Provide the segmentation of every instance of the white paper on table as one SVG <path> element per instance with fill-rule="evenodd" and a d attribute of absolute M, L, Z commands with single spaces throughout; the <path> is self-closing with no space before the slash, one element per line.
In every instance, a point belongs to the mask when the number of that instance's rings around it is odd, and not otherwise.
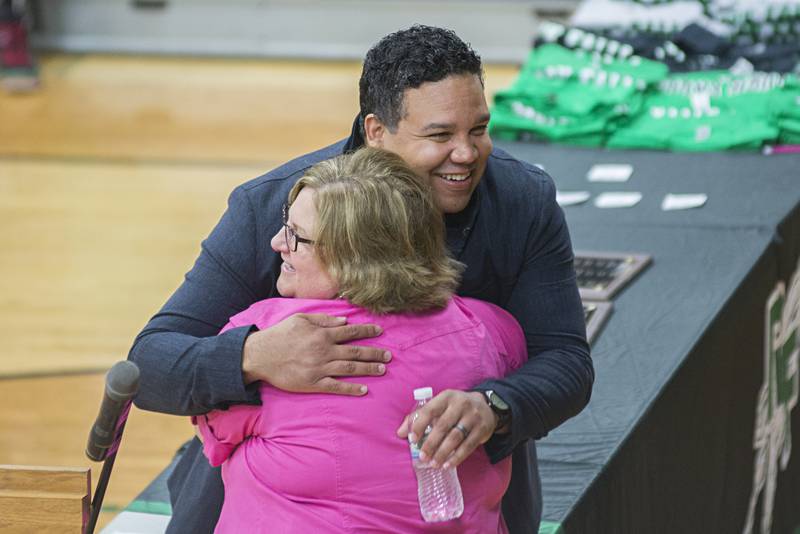
<path fill-rule="evenodd" d="M 665 211 L 674 210 L 681 210 L 695 208 L 703 206 L 706 202 L 708 198 L 706 194 L 678 194 L 668 193 L 664 198 L 661 205 L 661 209 Z"/>
<path fill-rule="evenodd" d="M 588 191 L 560 191 L 556 190 L 556 202 L 561 206 L 567 206 L 580 204 L 586 202 L 591 196 Z"/>
<path fill-rule="evenodd" d="M 643 195 L 639 192 L 605 192 L 597 196 L 594 201 L 595 206 L 599 208 L 620 208 L 631 207 L 637 204 L 641 199 Z"/>
<path fill-rule="evenodd" d="M 587 174 L 587 179 L 591 182 L 627 182 L 633 171 L 633 166 L 629 164 L 596 164 L 591 168 Z"/>

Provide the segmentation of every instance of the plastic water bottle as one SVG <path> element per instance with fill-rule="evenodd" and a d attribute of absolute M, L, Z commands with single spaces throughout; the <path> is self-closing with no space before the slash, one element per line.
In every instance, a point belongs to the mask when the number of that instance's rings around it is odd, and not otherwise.
<path fill-rule="evenodd" d="M 421 514 L 425 522 L 437 522 L 450 520 L 460 517 L 463 512 L 463 496 L 455 467 L 447 469 L 430 467 L 429 462 L 422 461 L 419 457 L 421 445 L 431 429 L 430 425 L 426 430 L 424 435 L 416 444 L 409 441 L 413 468 L 415 472 L 418 484 L 418 495 Z M 414 398 L 417 404 L 412 421 L 417 418 L 417 411 L 432 398 L 432 387 L 414 389 Z"/>

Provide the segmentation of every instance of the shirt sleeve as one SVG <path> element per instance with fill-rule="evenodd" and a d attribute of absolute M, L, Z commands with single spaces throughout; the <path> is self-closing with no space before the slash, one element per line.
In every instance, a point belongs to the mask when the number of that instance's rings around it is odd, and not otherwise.
<path fill-rule="evenodd" d="M 242 352 L 245 340 L 253 327 L 245 326 L 230 329 L 221 334 L 216 335 L 229 318 L 257 300 L 257 253 L 256 224 L 253 210 L 243 189 L 238 187 L 230 196 L 227 210 L 208 238 L 202 244 L 201 253 L 181 285 L 163 307 L 148 323 L 137 337 L 128 356 L 141 369 L 140 388 L 134 403 L 141 409 L 181 415 L 193 415 L 227 407 L 233 403 L 259 404 L 258 384 L 244 385 L 241 368 Z"/>
<path fill-rule="evenodd" d="M 237 405 L 225 411 L 217 410 L 193 418 L 203 443 L 203 451 L 210 464 L 215 467 L 224 463 L 244 440 L 251 436 L 256 435 L 256 429 L 260 421 L 261 406 L 247 406 Z"/>
<path fill-rule="evenodd" d="M 555 201 L 555 187 L 551 179 L 543 180 L 539 198 L 539 215 L 528 236 L 523 266 L 506 308 L 519 322 L 525 335 L 528 359 L 520 369 L 505 378 L 485 381 L 474 389 L 481 390 L 493 389 L 512 409 L 511 433 L 495 434 L 485 445 L 492 462 L 496 462 L 509 455 L 518 444 L 527 439 L 538 439 L 583 409 L 589 400 L 594 379 L 594 371 L 586 338 L 582 306 L 576 283 L 571 242 L 563 212 Z"/>
<path fill-rule="evenodd" d="M 497 325 L 502 341 L 503 352 L 506 356 L 505 363 L 505 374 L 511 373 L 521 367 L 527 359 L 526 341 L 521 328 L 517 321 L 510 314 L 505 314 L 497 318 Z"/>
<path fill-rule="evenodd" d="M 509 313 L 496 305 L 483 301 L 470 299 L 470 308 L 472 312 L 478 315 L 501 356 L 500 367 L 501 376 L 505 376 L 522 366 L 527 359 L 527 349 L 524 334 L 517 320 Z"/>

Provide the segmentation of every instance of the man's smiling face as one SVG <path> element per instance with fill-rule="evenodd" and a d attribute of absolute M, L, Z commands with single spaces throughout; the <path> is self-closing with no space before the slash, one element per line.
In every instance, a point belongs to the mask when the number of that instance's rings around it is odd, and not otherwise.
<path fill-rule="evenodd" d="M 480 77 L 472 74 L 450 75 L 439 82 L 424 82 L 420 87 L 406 90 L 403 96 L 402 117 L 393 133 L 372 114 L 365 119 L 365 131 L 369 146 L 384 148 L 401 156 L 414 172 L 431 184 L 438 206 L 445 213 L 458 213 L 466 207 L 485 170 L 488 157 L 492 149 L 492 143 L 487 131 L 489 114 Z"/>

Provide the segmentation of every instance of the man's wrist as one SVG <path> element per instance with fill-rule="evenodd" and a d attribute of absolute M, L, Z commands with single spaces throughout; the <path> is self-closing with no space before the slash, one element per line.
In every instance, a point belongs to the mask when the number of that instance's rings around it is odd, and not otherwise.
<path fill-rule="evenodd" d="M 242 361 L 241 366 L 243 383 L 246 386 L 261 379 L 256 374 L 256 368 L 254 364 L 254 354 L 259 350 L 256 348 L 257 340 L 254 335 L 257 331 L 255 329 L 249 333 L 245 339 L 242 350 Z"/>
<path fill-rule="evenodd" d="M 491 410 L 495 418 L 495 422 L 493 434 L 505 434 L 510 432 L 511 424 L 511 419 L 512 413 L 510 407 L 497 393 L 492 390 L 481 391 L 485 401 Z"/>
<path fill-rule="evenodd" d="M 497 421 L 495 429 L 494 434 L 506 434 L 510 433 L 511 429 L 511 422 L 510 417 L 505 421 L 501 421 L 499 417 L 496 414 Z"/>

